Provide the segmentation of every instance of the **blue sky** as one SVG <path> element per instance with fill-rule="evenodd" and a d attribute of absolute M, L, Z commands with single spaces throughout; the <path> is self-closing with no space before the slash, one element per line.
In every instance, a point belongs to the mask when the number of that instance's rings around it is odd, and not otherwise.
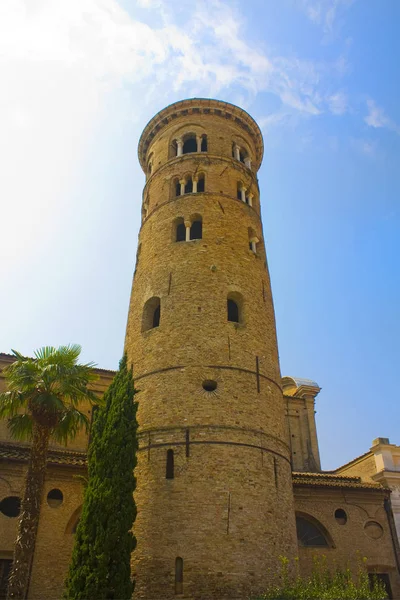
<path fill-rule="evenodd" d="M 0 349 L 8 353 L 12 347 L 28 355 L 38 346 L 77 342 L 83 346 L 83 358 L 105 368 L 116 368 L 122 351 L 139 224 L 143 176 L 137 161 L 137 144 L 141 131 L 153 114 L 171 102 L 193 96 L 216 97 L 242 106 L 258 121 L 264 134 L 265 158 L 259 174 L 266 246 L 273 286 L 282 374 L 315 379 L 323 388 L 317 400 L 317 420 L 323 468 L 333 468 L 368 450 L 374 437 L 385 436 L 400 444 L 397 379 L 400 368 L 399 273 L 400 239 L 400 114 L 399 39 L 400 3 L 396 0 L 250 0 L 245 3 L 219 0 L 3 0 L 0 6 L 0 128 L 0 190 L 2 221 L 0 274 L 2 283 Z"/>

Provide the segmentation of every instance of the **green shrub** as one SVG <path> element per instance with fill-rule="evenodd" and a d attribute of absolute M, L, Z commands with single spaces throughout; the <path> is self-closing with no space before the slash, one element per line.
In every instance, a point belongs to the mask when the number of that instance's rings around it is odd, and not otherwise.
<path fill-rule="evenodd" d="M 372 590 L 366 567 L 366 559 L 357 558 L 357 571 L 354 575 L 350 568 L 342 569 L 338 567 L 331 569 L 327 566 L 326 556 L 314 556 L 313 570 L 310 576 L 301 576 L 299 572 L 299 562 L 297 557 L 295 561 L 295 578 L 291 577 L 289 559 L 280 556 L 281 567 L 277 582 L 271 585 L 263 595 L 254 600 L 383 600 L 387 598 L 384 584 L 375 577 L 372 583 Z"/>

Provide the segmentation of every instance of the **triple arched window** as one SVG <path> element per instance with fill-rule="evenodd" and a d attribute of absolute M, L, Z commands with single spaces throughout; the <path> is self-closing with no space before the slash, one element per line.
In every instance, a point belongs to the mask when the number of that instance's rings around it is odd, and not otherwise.
<path fill-rule="evenodd" d="M 189 174 L 181 178 L 182 179 L 175 178 L 173 184 L 173 188 L 174 196 L 177 197 L 185 194 L 205 192 L 205 177 L 203 173 L 199 174 L 193 176 Z"/>
<path fill-rule="evenodd" d="M 184 136 L 176 138 L 173 143 L 174 155 L 179 157 L 185 154 L 194 153 L 207 152 L 208 147 L 207 136 L 206 134 L 187 133 Z"/>

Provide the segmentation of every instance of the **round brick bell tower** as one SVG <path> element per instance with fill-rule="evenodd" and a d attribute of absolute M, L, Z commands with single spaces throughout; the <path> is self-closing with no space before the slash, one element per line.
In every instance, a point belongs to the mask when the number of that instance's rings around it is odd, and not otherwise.
<path fill-rule="evenodd" d="M 135 597 L 148 600 L 182 598 L 205 599 L 245 598 L 264 589 L 277 566 L 279 554 L 292 558 L 297 550 L 289 449 L 286 439 L 273 303 L 263 239 L 257 173 L 263 154 L 263 138 L 255 121 L 243 110 L 228 103 L 207 99 L 193 99 L 177 102 L 158 113 L 146 126 L 139 142 L 139 159 L 147 178 L 143 194 L 142 219 L 125 343 L 129 361 L 133 363 L 136 388 L 140 389 L 138 418 L 140 426 L 136 498 L 138 513 L 135 528 L 138 544 L 133 556 L 133 569 L 136 579 Z"/>

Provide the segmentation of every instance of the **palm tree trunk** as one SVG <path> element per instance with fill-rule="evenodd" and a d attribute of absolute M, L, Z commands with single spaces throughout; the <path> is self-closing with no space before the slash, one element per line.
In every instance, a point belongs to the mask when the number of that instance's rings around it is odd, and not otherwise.
<path fill-rule="evenodd" d="M 14 550 L 13 564 L 9 582 L 7 600 L 25 600 L 28 586 L 36 539 L 45 474 L 46 464 L 50 433 L 49 429 L 34 422 L 33 427 L 33 437 L 24 493 L 18 525 L 18 530 Z"/>

